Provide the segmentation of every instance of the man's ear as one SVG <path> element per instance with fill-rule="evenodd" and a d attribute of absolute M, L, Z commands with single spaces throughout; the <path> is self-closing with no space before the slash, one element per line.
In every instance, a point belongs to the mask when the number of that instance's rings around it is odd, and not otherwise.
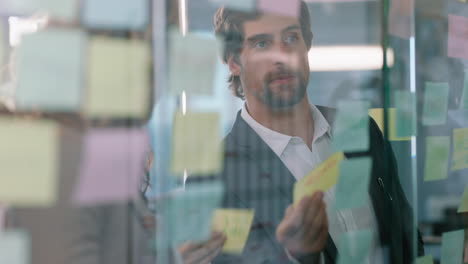
<path fill-rule="evenodd" d="M 231 74 L 234 76 L 239 76 L 240 74 L 241 69 L 239 64 L 234 58 L 234 56 L 229 56 L 227 63 Z"/>

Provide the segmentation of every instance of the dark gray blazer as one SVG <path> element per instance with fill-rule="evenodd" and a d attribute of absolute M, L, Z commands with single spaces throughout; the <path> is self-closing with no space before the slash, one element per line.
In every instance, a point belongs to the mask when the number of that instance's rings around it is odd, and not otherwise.
<path fill-rule="evenodd" d="M 255 209 L 255 217 L 247 243 L 241 256 L 223 254 L 217 257 L 213 263 L 289 263 L 288 258 L 283 248 L 275 239 L 275 231 L 283 216 L 285 210 L 292 202 L 295 179 L 287 168 L 278 157 L 241 117 L 239 112 L 232 129 L 225 139 L 224 169 L 219 176 L 225 184 L 226 193 L 224 198 L 223 207 L 230 208 L 248 208 Z M 369 186 L 369 190 L 379 227 L 379 232 L 382 246 L 388 248 L 389 263 L 412 263 L 413 255 L 413 227 L 412 211 L 400 186 L 395 158 L 389 142 L 384 139 L 376 123 L 372 119 L 369 123 L 370 147 L 369 151 L 354 153 L 345 153 L 347 158 L 370 156 L 373 161 L 371 180 Z M 324 253 L 327 263 L 336 263 L 336 248 L 329 236 L 329 242 Z M 330 124 L 333 123 L 334 109 L 317 106 Z M 418 234 L 418 255 L 423 255 L 423 248 L 422 241 Z M 308 263 L 307 258 L 301 259 L 301 263 Z"/>

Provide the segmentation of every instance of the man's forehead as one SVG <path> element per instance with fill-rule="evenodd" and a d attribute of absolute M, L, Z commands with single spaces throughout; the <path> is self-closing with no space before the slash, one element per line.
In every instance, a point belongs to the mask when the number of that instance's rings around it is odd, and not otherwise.
<path fill-rule="evenodd" d="M 247 21 L 243 24 L 244 37 L 246 39 L 252 36 L 260 34 L 273 34 L 282 32 L 283 30 L 296 26 L 294 27 L 300 28 L 299 22 L 297 18 L 293 17 L 278 16 L 276 15 L 265 14 L 260 16 L 256 19 Z"/>

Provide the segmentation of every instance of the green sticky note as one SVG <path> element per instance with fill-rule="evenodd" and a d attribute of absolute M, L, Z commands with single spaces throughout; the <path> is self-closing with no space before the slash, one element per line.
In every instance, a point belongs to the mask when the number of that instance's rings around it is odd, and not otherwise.
<path fill-rule="evenodd" d="M 468 185 L 465 189 L 461 199 L 460 205 L 458 209 L 458 213 L 464 212 L 468 212 Z"/>
<path fill-rule="evenodd" d="M 76 112 L 80 109 L 83 72 L 83 65 L 85 37 L 85 33 L 79 30 L 51 29 L 49 30 L 23 36 L 22 41 L 18 49 L 18 86 L 16 92 L 16 97 L 17 109 L 22 110 L 35 110 L 61 112 Z"/>
<path fill-rule="evenodd" d="M 222 232 L 226 235 L 227 239 L 223 247 L 222 251 L 227 253 L 236 254 L 241 254 L 247 241 L 250 230 L 254 217 L 254 210 L 236 209 L 217 209 L 214 213 L 212 222 L 213 224 L 213 229 L 217 231 Z"/>
<path fill-rule="evenodd" d="M 425 88 L 424 99 L 423 112 L 422 123 L 429 126 L 434 125 L 442 125 L 446 123 L 447 117 L 448 102 L 449 90 L 449 83 L 439 83 L 427 82 Z"/>
<path fill-rule="evenodd" d="M 86 115 L 95 118 L 143 118 L 145 114 L 149 111 L 150 95 L 150 68 L 151 52 L 148 43 L 138 40 L 130 40 L 102 37 L 95 37 L 90 40 L 88 67 L 88 83 L 84 105 L 84 111 Z"/>
<path fill-rule="evenodd" d="M 209 239 L 211 231 L 212 216 L 215 209 L 220 207 L 224 191 L 222 183 L 217 181 L 206 183 L 194 183 L 186 185 L 185 190 L 178 190 L 168 196 L 161 201 L 163 203 L 160 212 L 164 216 L 165 226 L 169 231 L 170 239 L 172 245 L 178 245 L 186 241 L 199 242 Z"/>
<path fill-rule="evenodd" d="M 18 120 L 4 117 L 0 117 L 0 122 L 0 162 L 1 166 L 0 189 L 0 201 L 13 206 L 50 206 L 55 202 L 57 194 L 57 187 L 59 159 L 58 155 L 59 149 L 59 133 L 57 125 L 51 121 L 31 120 Z"/>
<path fill-rule="evenodd" d="M 361 230 L 349 232 L 342 234 L 339 240 L 338 250 L 339 254 L 338 259 L 338 264 L 351 264 L 366 263 L 366 258 L 368 258 L 370 248 L 372 240 L 372 232 L 369 230 Z"/>
<path fill-rule="evenodd" d="M 363 158 L 356 158 L 343 160 L 340 165 L 340 172 L 336 189 L 336 195 L 334 207 L 337 210 L 355 208 L 359 208 L 365 206 L 368 199 L 368 189 L 371 169 L 372 167 L 372 160 L 368 157 Z"/>
<path fill-rule="evenodd" d="M 174 119 L 172 144 L 171 165 L 171 170 L 175 175 L 183 176 L 186 171 L 188 174 L 209 175 L 219 172 L 222 168 L 223 156 L 223 145 L 221 139 L 219 124 L 219 116 L 217 113 L 191 112 L 184 113 L 177 112 Z"/>
<path fill-rule="evenodd" d="M 428 136 L 426 139 L 426 151 L 425 168 L 424 181 L 428 181 L 439 180 L 447 178 L 448 174 L 449 153 L 450 149 L 450 137 L 444 136 Z"/>
<path fill-rule="evenodd" d="M 338 112 L 333 127 L 333 132 L 332 147 L 334 151 L 352 152 L 355 151 L 366 151 L 369 147 L 369 130 L 368 126 L 369 120 L 368 111 L 370 103 L 366 101 L 340 101 L 337 108 Z"/>
<path fill-rule="evenodd" d="M 463 255 L 464 249 L 463 251 L 464 235 L 465 230 L 459 230 L 455 231 L 443 233 L 442 238 L 441 261 L 441 263 L 446 264 L 462 264 L 463 259 Z"/>
<path fill-rule="evenodd" d="M 19 230 L 10 230 L 6 231 L 0 232 L 0 263 L 17 264 L 31 264 L 31 243 L 29 235 L 25 231 Z"/>
<path fill-rule="evenodd" d="M 395 91 L 394 98 L 395 105 L 396 111 L 396 125 L 395 125 L 397 137 L 408 137 L 416 135 L 417 131 L 416 114 L 416 99 L 415 94 L 409 91 Z"/>
<path fill-rule="evenodd" d="M 189 34 L 183 36 L 175 30 L 171 30 L 169 37 L 170 48 L 169 57 L 169 88 L 172 93 L 179 94 L 184 91 L 189 95 L 211 95 L 214 89 L 215 75 L 217 62 L 219 58 L 218 55 L 219 45 L 216 39 L 194 34 Z"/>
<path fill-rule="evenodd" d="M 415 264 L 433 264 L 433 259 L 431 255 L 426 255 L 428 256 L 425 256 L 417 258 Z"/>
<path fill-rule="evenodd" d="M 468 109 L 468 69 L 466 69 L 465 72 L 464 86 L 463 91 L 462 98 L 460 104 L 460 108 L 463 109 Z"/>
<path fill-rule="evenodd" d="M 453 132 L 453 144 L 452 165 L 451 170 L 454 171 L 468 168 L 468 128 L 460 128 L 458 129 L 454 129 Z"/>
<path fill-rule="evenodd" d="M 6 10 L 8 13 L 24 15 L 32 15 L 40 11 L 44 14 L 62 20 L 66 20 L 70 21 L 75 19 L 79 5 L 78 0 L 2 0 L 2 10 Z"/>

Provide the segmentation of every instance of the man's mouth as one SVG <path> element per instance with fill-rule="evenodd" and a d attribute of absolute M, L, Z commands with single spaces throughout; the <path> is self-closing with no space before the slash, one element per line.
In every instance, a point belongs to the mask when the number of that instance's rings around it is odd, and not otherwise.
<path fill-rule="evenodd" d="M 293 81 L 295 77 L 291 74 L 280 74 L 282 75 L 278 75 L 273 78 L 272 77 L 271 83 L 276 84 L 287 84 Z"/>

